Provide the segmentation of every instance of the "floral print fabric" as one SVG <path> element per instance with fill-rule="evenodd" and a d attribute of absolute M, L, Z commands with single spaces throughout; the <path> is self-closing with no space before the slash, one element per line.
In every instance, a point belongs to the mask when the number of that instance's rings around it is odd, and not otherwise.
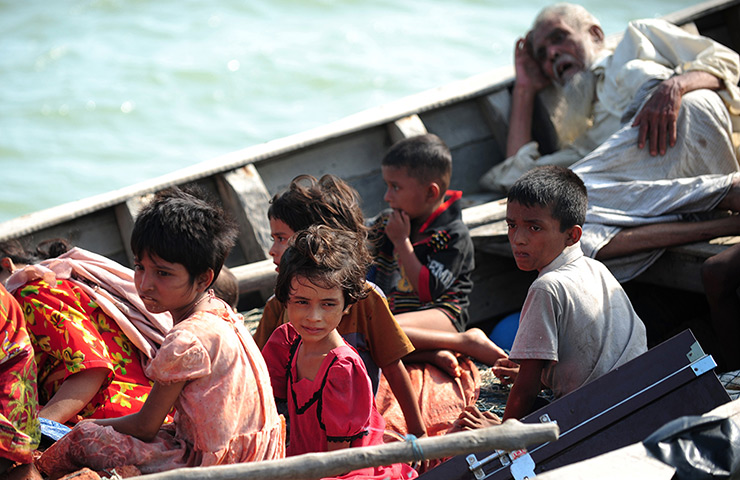
<path fill-rule="evenodd" d="M 54 395 L 66 378 L 85 369 L 102 367 L 109 370 L 108 379 L 100 390 L 79 414 L 84 418 L 113 418 L 136 412 L 140 409 L 147 397 L 152 385 L 144 374 L 138 351 L 116 324 L 80 287 L 67 280 L 57 280 L 53 282 L 37 279 L 17 289 L 14 294 L 22 308 L 35 352 L 38 369 L 39 401 L 43 405 Z"/>
<path fill-rule="evenodd" d="M 19 305 L 0 283 L 0 456 L 15 462 L 28 463 L 32 462 L 32 453 L 38 446 L 40 439 L 40 431 L 36 390 L 36 365 L 34 361 L 33 350 L 29 336 L 26 330 L 22 312 Z"/>

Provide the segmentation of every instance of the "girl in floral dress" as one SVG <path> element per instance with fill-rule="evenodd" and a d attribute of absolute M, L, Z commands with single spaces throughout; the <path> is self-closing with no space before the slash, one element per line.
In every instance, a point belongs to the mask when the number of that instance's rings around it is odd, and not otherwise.
<path fill-rule="evenodd" d="M 115 419 L 84 421 L 46 451 L 38 462 L 41 469 L 53 476 L 86 467 L 99 471 L 125 465 L 135 465 L 143 474 L 182 467 L 214 465 L 282 458 L 284 454 L 284 424 L 275 407 L 267 369 L 257 347 L 243 325 L 243 319 L 209 290 L 236 238 L 236 228 L 221 209 L 178 189 L 171 189 L 158 195 L 137 217 L 130 244 L 135 256 L 135 286 L 149 312 L 170 312 L 174 324 L 145 372 L 155 383 L 140 412 Z M 174 405 L 174 423 L 163 426 L 163 420 Z"/>
<path fill-rule="evenodd" d="M 385 422 L 375 407 L 371 383 L 362 360 L 355 350 L 345 342 L 335 328 L 357 300 L 366 294 L 365 273 L 369 260 L 369 254 L 358 236 L 352 232 L 337 230 L 324 226 L 312 226 L 296 235 L 292 244 L 282 255 L 275 294 L 279 301 L 285 305 L 290 323 L 281 325 L 274 331 L 262 351 L 270 371 L 276 398 L 287 400 L 291 429 L 288 456 L 346 448 L 382 444 Z M 407 464 L 396 464 L 385 467 L 371 467 L 351 472 L 339 478 L 365 479 L 378 478 L 404 479 L 417 477 L 417 473 Z"/>

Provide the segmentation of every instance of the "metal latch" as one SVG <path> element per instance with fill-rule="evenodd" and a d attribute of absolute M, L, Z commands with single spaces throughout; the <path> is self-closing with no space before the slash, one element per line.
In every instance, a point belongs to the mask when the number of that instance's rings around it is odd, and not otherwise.
<path fill-rule="evenodd" d="M 514 480 L 523 480 L 535 478 L 534 467 L 535 469 L 535 463 L 528 452 L 525 450 L 521 450 L 517 452 L 514 452 L 510 455 L 511 459 L 511 464 L 510 471 Z"/>
<path fill-rule="evenodd" d="M 691 347 L 689 351 L 686 355 L 691 365 L 691 367 L 697 377 L 715 368 L 717 365 L 712 356 L 710 355 L 706 355 L 697 341 Z"/>
<path fill-rule="evenodd" d="M 697 377 L 715 368 L 717 365 L 712 356 L 711 355 L 707 355 L 697 360 L 691 364 L 692 369 Z"/>
<path fill-rule="evenodd" d="M 483 468 L 495 460 L 500 459 L 502 465 L 506 466 L 510 464 L 509 455 L 505 450 L 498 450 L 479 461 L 473 453 L 466 456 L 466 460 L 470 470 L 477 480 L 485 479 L 487 475 Z"/>

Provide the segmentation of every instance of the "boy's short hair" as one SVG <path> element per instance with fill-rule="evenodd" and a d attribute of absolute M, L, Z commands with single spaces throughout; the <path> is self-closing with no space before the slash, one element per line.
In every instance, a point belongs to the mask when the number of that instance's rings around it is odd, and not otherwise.
<path fill-rule="evenodd" d="M 582 180 L 569 169 L 557 166 L 549 165 L 534 168 L 523 174 L 508 191 L 508 202 L 515 201 L 527 207 L 538 206 L 550 208 L 552 217 L 560 222 L 560 231 L 562 232 L 576 225 L 582 226 L 585 221 L 587 207 L 588 203 L 587 190 Z"/>
<path fill-rule="evenodd" d="M 142 209 L 137 217 L 131 237 L 131 248 L 135 256 L 140 258 L 145 254 L 154 254 L 166 261 L 184 265 L 192 281 L 199 275 L 206 272 L 209 268 L 214 271 L 214 281 L 218 276 L 226 258 L 235 243 L 238 232 L 235 222 L 218 206 L 199 197 L 205 197 L 204 192 L 192 186 L 187 192 L 173 186 L 158 193 L 152 201 Z"/>
<path fill-rule="evenodd" d="M 408 175 L 423 184 L 435 182 L 439 184 L 442 196 L 449 187 L 452 171 L 452 158 L 450 150 L 441 138 L 433 134 L 425 134 L 400 140 L 389 149 L 382 160 L 381 165 L 398 168 L 405 168 Z"/>
<path fill-rule="evenodd" d="M 337 287 L 342 290 L 346 307 L 367 296 L 366 272 L 371 259 L 368 251 L 357 233 L 347 230 L 330 228 L 324 225 L 313 225 L 299 232 L 292 238 L 290 246 L 283 253 L 279 267 L 274 296 L 284 305 L 288 302 L 292 289 L 292 280 L 298 276 L 304 277 L 314 284 L 327 289 Z"/>
<path fill-rule="evenodd" d="M 364 239 L 367 235 L 367 229 L 364 223 L 364 216 L 360 206 L 360 198 L 358 193 L 349 185 L 341 179 L 331 174 L 323 175 L 319 180 L 310 175 L 301 175 L 294 178 L 288 188 L 283 192 L 275 195 L 271 200 L 268 212 L 268 217 L 282 221 L 296 233 L 313 225 L 326 225 L 332 228 L 348 230 L 358 233 Z"/>

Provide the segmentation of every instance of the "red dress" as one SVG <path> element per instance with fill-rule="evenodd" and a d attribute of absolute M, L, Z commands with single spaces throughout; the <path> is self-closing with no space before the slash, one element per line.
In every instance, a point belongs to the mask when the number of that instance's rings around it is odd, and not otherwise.
<path fill-rule="evenodd" d="M 20 306 L 0 283 L 0 458 L 6 458 L 14 462 L 27 463 L 32 462 L 32 453 L 38 447 L 41 434 L 39 425 L 36 392 L 36 366 L 33 355 L 33 349 L 28 335 Z"/>
<path fill-rule="evenodd" d="M 331 350 L 323 361 L 315 379 L 297 379 L 296 353 L 301 345 L 301 338 L 290 324 L 282 324 L 270 337 L 262 352 L 270 372 L 274 393 L 277 398 L 287 400 L 290 423 L 290 443 L 286 450 L 287 457 L 304 453 L 328 451 L 328 441 L 349 441 L 351 447 L 382 445 L 385 422 L 375 407 L 371 384 L 362 360 L 354 349 L 346 344 Z M 417 477 L 416 471 L 406 464 L 393 465 L 356 470 L 337 478 L 348 479 L 408 479 Z"/>
<path fill-rule="evenodd" d="M 109 370 L 107 382 L 79 414 L 86 418 L 114 418 L 139 411 L 150 391 L 152 384 L 144 374 L 138 349 L 132 344 L 114 321 L 80 288 L 68 280 L 58 280 L 52 285 L 41 279 L 37 279 L 17 289 L 15 295 L 23 310 L 35 353 L 38 375 L 39 403 L 43 405 L 53 396 L 67 377 L 85 369 L 100 367 Z"/>

